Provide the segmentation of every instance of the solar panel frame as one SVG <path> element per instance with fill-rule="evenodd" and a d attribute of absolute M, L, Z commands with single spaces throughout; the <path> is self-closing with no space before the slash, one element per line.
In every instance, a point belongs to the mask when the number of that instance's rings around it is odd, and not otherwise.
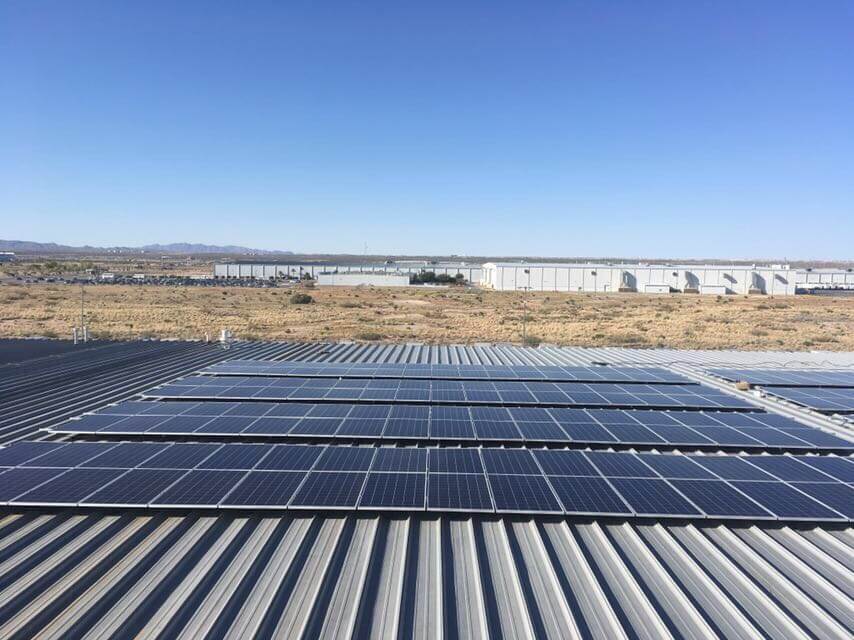
<path fill-rule="evenodd" d="M 78 504 L 93 507 L 124 507 L 128 508 L 145 507 L 158 496 L 183 477 L 188 471 L 176 469 L 130 469 L 111 483 L 80 500 Z M 106 499 L 113 496 L 117 497 L 113 500 Z"/>
<path fill-rule="evenodd" d="M 497 513 L 564 514 L 562 505 L 555 495 L 547 479 L 541 475 L 515 475 L 490 474 L 487 476 L 495 508 Z"/>
<path fill-rule="evenodd" d="M 360 499 L 363 486 L 367 479 L 368 472 L 338 471 L 319 471 L 315 470 L 308 473 L 307 477 L 288 504 L 289 509 L 334 510 L 350 510 L 355 509 Z"/>
<path fill-rule="evenodd" d="M 567 515 L 630 516 L 635 514 L 619 494 L 605 478 L 592 476 L 567 476 L 551 475 L 547 478 Z M 591 508 L 596 504 L 604 506 L 600 509 Z"/>
<path fill-rule="evenodd" d="M 733 486 L 776 515 L 780 520 L 815 521 L 837 521 L 845 519 L 845 517 L 786 483 L 776 482 L 732 481 Z"/>
<path fill-rule="evenodd" d="M 495 509 L 489 485 L 484 474 L 464 473 L 428 473 L 427 496 L 427 511 L 478 513 L 493 513 Z"/>
<path fill-rule="evenodd" d="M 308 474 L 303 471 L 288 471 L 254 470 L 246 473 L 239 483 L 219 501 L 218 507 L 222 509 L 284 509 L 301 486 Z M 272 498 L 273 492 L 277 496 Z"/>
<path fill-rule="evenodd" d="M 374 510 L 378 511 L 389 510 L 413 510 L 422 511 L 426 509 L 427 501 L 427 473 L 375 472 L 371 472 L 367 476 L 358 505 L 359 510 Z"/>
<path fill-rule="evenodd" d="M 150 506 L 158 508 L 212 508 L 219 504 L 246 474 L 246 470 L 223 470 L 198 469 L 189 471 L 181 477 L 180 482 L 165 490 L 150 502 Z"/>

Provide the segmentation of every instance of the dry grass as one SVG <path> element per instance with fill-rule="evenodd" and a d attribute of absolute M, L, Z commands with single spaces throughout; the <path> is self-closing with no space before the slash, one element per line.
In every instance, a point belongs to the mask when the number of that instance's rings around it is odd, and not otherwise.
<path fill-rule="evenodd" d="M 436 343 L 522 342 L 522 293 L 450 289 L 317 288 L 309 291 L 315 302 L 304 305 L 289 304 L 290 290 L 262 289 L 136 287 L 104 285 L 87 288 L 87 320 L 93 335 L 105 338 L 163 337 L 196 339 L 229 327 L 238 338 L 308 340 L 374 339 Z M 854 300 L 801 296 L 790 298 L 617 294 L 531 294 L 527 295 L 527 334 L 546 343 L 586 346 L 625 346 L 724 349 L 854 350 Z M 56 285 L 0 286 L 0 336 L 70 335 L 71 327 L 79 322 L 79 288 Z"/>

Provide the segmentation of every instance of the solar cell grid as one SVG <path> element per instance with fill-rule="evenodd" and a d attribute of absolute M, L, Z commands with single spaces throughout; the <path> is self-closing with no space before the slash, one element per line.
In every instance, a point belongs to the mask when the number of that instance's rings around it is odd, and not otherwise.
<path fill-rule="evenodd" d="M 668 407 L 752 409 L 752 405 L 741 399 L 702 385 L 632 384 L 591 384 L 575 382 L 565 382 L 544 384 L 515 381 L 479 383 L 478 387 L 468 386 L 474 382 L 452 385 L 446 381 L 429 380 L 408 381 L 418 383 L 410 388 L 402 384 L 395 389 L 368 389 L 356 381 L 344 379 L 332 380 L 322 386 L 313 378 L 290 378 L 287 386 L 281 384 L 281 379 L 260 377 L 247 379 L 238 377 L 214 379 L 219 384 L 213 385 L 191 376 L 147 393 L 150 397 L 220 398 L 234 400 L 242 398 L 252 398 L 274 400 L 301 400 L 312 401 L 328 399 L 359 401 L 379 401 L 386 400 L 398 402 L 470 403 L 584 405 L 655 407 Z"/>
<path fill-rule="evenodd" d="M 243 478 L 241 482 L 220 501 L 220 506 L 233 507 L 281 507 L 287 504 L 305 477 L 305 473 L 299 472 L 273 471 L 251 471 Z"/>
<path fill-rule="evenodd" d="M 664 480 L 656 479 L 614 478 L 609 481 L 623 497 L 637 514 L 652 516 L 685 516 L 700 515 L 699 510 L 695 507 Z"/>
<path fill-rule="evenodd" d="M 840 519 L 840 514 L 819 503 L 792 487 L 782 483 L 745 481 L 733 481 L 734 486 L 773 513 L 781 517 L 789 518 L 814 519 Z"/>
<path fill-rule="evenodd" d="M 374 472 L 427 472 L 427 460 L 428 454 L 426 449 L 406 448 L 398 448 L 380 447 L 376 452 L 371 469 Z"/>
<path fill-rule="evenodd" d="M 550 476 L 549 481 L 554 489 L 567 513 L 584 514 L 620 514 L 627 515 L 633 513 L 605 479 L 596 477 L 586 477 Z"/>
<path fill-rule="evenodd" d="M 5 469 L 0 475 L 0 502 L 7 502 L 28 491 L 64 473 L 66 469 L 48 468 L 22 468 Z"/>
<path fill-rule="evenodd" d="M 101 505 L 146 506 L 162 492 L 188 472 L 181 470 L 170 470 L 160 469 L 156 470 L 140 469 L 135 469 L 129 471 L 103 488 L 95 492 L 81 502 L 91 505 Z"/>
<path fill-rule="evenodd" d="M 717 368 L 709 371 L 732 382 L 745 381 L 751 384 L 766 386 L 816 387 L 854 387 L 854 370 L 802 370 L 780 369 L 745 369 Z"/>
<path fill-rule="evenodd" d="M 527 449 L 481 449 L 481 455 L 485 469 L 488 474 L 531 474 L 540 475 L 540 469 L 535 460 Z"/>
<path fill-rule="evenodd" d="M 17 466 L 60 449 L 67 445 L 65 443 L 41 442 L 19 442 L 7 447 L 0 448 L 0 466 Z"/>
<path fill-rule="evenodd" d="M 723 481 L 715 480 L 671 480 L 671 484 L 707 514 L 712 516 L 725 517 L 770 518 L 775 516 Z"/>
<path fill-rule="evenodd" d="M 547 480 L 540 475 L 491 475 L 489 479 L 496 510 L 500 512 L 529 512 L 562 513 L 562 508 L 551 489 Z"/>
<path fill-rule="evenodd" d="M 429 473 L 428 478 L 428 509 L 471 512 L 490 511 L 494 509 L 488 486 L 484 475 L 469 473 L 464 474 L 452 473 Z"/>
<path fill-rule="evenodd" d="M 793 485 L 797 489 L 807 494 L 814 499 L 838 512 L 848 518 L 854 518 L 854 488 L 848 485 L 839 483 L 812 483 L 800 482 Z"/>
<path fill-rule="evenodd" d="M 810 466 L 804 464 L 793 458 L 785 456 L 746 456 L 745 461 L 782 480 L 789 481 L 806 481 L 821 482 L 833 481 L 832 478 Z"/>
<path fill-rule="evenodd" d="M 826 474 L 843 482 L 854 483 L 854 462 L 846 458 L 822 456 L 797 456 L 796 458 L 801 462 L 810 466 Z"/>
<path fill-rule="evenodd" d="M 424 509 L 426 504 L 426 473 L 377 473 L 373 472 L 368 475 L 359 504 L 359 508 L 380 509 L 400 508 L 415 509 Z"/>
<path fill-rule="evenodd" d="M 480 474 L 484 473 L 484 468 L 478 450 L 473 448 L 461 449 L 449 449 L 431 448 L 428 452 L 428 468 L 431 473 L 467 473 Z"/>
<path fill-rule="evenodd" d="M 241 469 L 248 470 L 253 468 L 270 450 L 270 446 L 257 444 L 226 444 L 196 466 L 201 469 Z"/>
<path fill-rule="evenodd" d="M 363 472 L 337 472 L 333 471 L 323 472 L 314 471 L 309 474 L 292 500 L 290 506 L 300 508 L 332 508 L 355 507 L 368 474 Z"/>
<path fill-rule="evenodd" d="M 245 474 L 245 472 L 232 470 L 196 470 L 188 472 L 175 484 L 152 500 L 151 504 L 159 506 L 196 506 L 201 507 L 217 505 L 235 486 Z"/>
<path fill-rule="evenodd" d="M 854 412 L 854 388 L 816 388 L 794 387 L 772 387 L 767 389 L 767 393 L 818 411 L 828 413 L 843 413 Z"/>
<path fill-rule="evenodd" d="M 260 470 L 273 470 L 282 471 L 289 470 L 298 471 L 312 468 L 325 447 L 306 445 L 279 445 L 272 448 L 268 455 L 259 462 L 256 468 Z"/>
<path fill-rule="evenodd" d="M 603 475 L 614 477 L 657 478 L 658 475 L 633 454 L 625 453 L 595 452 L 585 452 L 585 455 Z"/>
<path fill-rule="evenodd" d="M 211 376 L 301 376 L 343 378 L 412 378 L 476 380 L 514 380 L 583 381 L 595 382 L 610 381 L 635 382 L 658 382 L 680 384 L 691 382 L 682 376 L 665 369 L 656 367 L 628 367 L 512 366 L 387 364 L 355 363 L 351 364 L 335 363 L 246 361 L 234 360 L 213 365 L 202 371 Z"/>
<path fill-rule="evenodd" d="M 46 505 L 76 503 L 82 500 L 102 487 L 122 475 L 126 471 L 117 469 L 107 469 L 92 468 L 88 469 L 72 469 L 53 478 L 10 501 L 10 502 L 28 505 Z"/>

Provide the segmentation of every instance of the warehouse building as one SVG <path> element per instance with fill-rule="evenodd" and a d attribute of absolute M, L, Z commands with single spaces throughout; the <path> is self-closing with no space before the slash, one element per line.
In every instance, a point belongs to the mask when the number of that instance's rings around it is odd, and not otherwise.
<path fill-rule="evenodd" d="M 447 275 L 453 277 L 461 273 L 467 282 L 476 283 L 481 279 L 481 265 L 475 264 L 440 262 L 435 263 L 406 261 L 400 262 L 351 264 L 319 263 L 220 263 L 214 264 L 214 277 L 225 279 L 237 278 L 272 279 L 290 279 L 307 277 L 316 278 L 321 274 L 372 273 L 384 273 L 414 275 L 424 272 L 431 272 L 437 275 Z"/>
<path fill-rule="evenodd" d="M 407 274 L 395 273 L 388 273 L 352 272 L 350 273 L 320 273 L 317 277 L 317 284 L 321 286 L 371 286 L 394 287 L 405 287 L 410 286 L 410 276 Z"/>
<path fill-rule="evenodd" d="M 675 292 L 709 294 L 750 294 L 795 295 L 797 283 L 797 271 L 785 265 L 760 266 L 602 264 L 524 263 L 485 263 L 483 269 L 480 284 L 485 287 L 501 291 L 524 290 L 558 292 L 604 292 L 670 293 Z"/>

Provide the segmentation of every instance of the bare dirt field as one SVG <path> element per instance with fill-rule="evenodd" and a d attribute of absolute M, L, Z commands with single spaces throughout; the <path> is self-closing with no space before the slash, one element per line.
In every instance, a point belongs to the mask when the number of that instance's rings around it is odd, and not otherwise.
<path fill-rule="evenodd" d="M 767 350 L 854 350 L 854 298 L 734 296 L 728 297 L 680 295 L 515 293 L 459 289 L 300 288 L 314 299 L 310 304 L 293 304 L 290 300 L 293 290 L 98 285 L 86 288 L 86 318 L 93 336 L 122 339 L 143 337 L 192 338 L 215 337 L 221 328 L 229 328 L 240 339 L 335 340 L 371 340 L 438 343 L 521 342 L 526 305 L 528 341 L 565 345 Z M 42 336 L 69 337 L 73 326 L 79 324 L 80 289 L 71 285 L 0 285 L 0 337 Z"/>

